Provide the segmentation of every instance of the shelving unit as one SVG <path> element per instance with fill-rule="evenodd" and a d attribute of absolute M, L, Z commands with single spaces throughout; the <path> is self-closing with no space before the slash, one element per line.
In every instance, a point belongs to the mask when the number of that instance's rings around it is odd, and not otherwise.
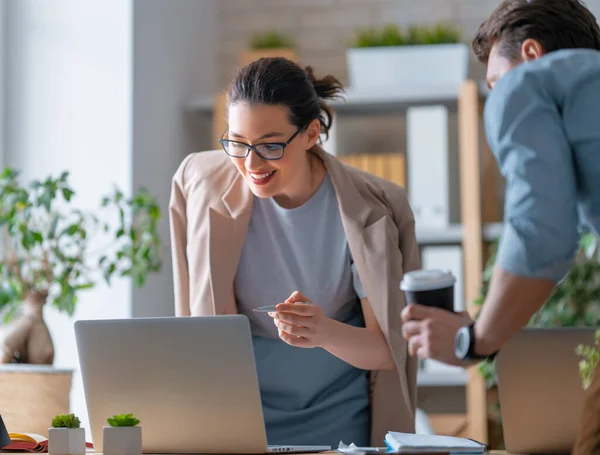
<path fill-rule="evenodd" d="M 329 103 L 338 117 L 337 122 L 346 117 L 388 114 L 402 114 L 411 106 L 443 105 L 458 114 L 458 147 L 460 178 L 460 222 L 437 228 L 416 226 L 416 236 L 420 246 L 455 245 L 462 246 L 464 290 L 464 295 L 467 305 L 477 297 L 480 291 L 482 273 L 486 257 L 486 244 L 500 236 L 502 230 L 501 215 L 497 197 L 499 177 L 495 163 L 485 143 L 482 121 L 483 102 L 488 92 L 484 84 L 476 81 L 465 81 L 461 87 L 410 87 L 410 89 L 360 90 L 347 89 L 344 98 Z M 488 441 L 486 383 L 475 367 L 466 371 L 419 371 L 417 381 L 420 388 L 465 387 L 466 413 L 442 414 L 429 416 L 436 431 L 453 435 L 473 438 L 484 443 Z M 214 97 L 200 97 L 191 100 L 186 107 L 188 111 L 215 124 L 221 119 L 212 117 L 223 114 L 222 106 L 223 94 L 219 94 Z M 335 130 L 334 138 L 324 146 L 331 153 L 336 154 Z M 468 306 L 467 310 L 474 314 L 475 308 Z M 214 131 L 223 132 L 220 124 Z"/>
<path fill-rule="evenodd" d="M 346 88 L 343 99 L 332 100 L 328 104 L 335 110 L 336 114 L 344 115 L 353 114 L 361 115 L 367 113 L 385 113 L 402 111 L 411 106 L 436 105 L 443 105 L 455 107 L 460 94 L 460 87 L 452 86 L 434 87 L 387 88 L 379 90 L 361 90 Z M 186 106 L 189 111 L 200 114 L 211 115 L 214 107 L 215 97 L 204 97 L 193 98 Z M 487 95 L 488 91 L 484 83 L 477 83 L 479 93 L 483 96 Z"/>

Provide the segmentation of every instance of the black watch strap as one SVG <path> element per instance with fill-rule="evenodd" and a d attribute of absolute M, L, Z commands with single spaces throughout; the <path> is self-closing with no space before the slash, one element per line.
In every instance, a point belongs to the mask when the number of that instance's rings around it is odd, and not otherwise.
<path fill-rule="evenodd" d="M 476 354 L 475 350 L 475 336 L 474 329 L 475 321 L 468 326 L 469 334 L 469 341 L 470 341 L 468 350 L 467 359 L 470 360 L 480 360 L 484 361 L 486 360 L 489 362 L 493 361 L 497 354 L 497 351 L 487 356 L 483 355 Z"/>

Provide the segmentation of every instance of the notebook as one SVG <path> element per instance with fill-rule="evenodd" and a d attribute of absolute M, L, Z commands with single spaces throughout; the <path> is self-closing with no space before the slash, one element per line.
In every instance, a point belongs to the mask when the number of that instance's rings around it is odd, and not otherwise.
<path fill-rule="evenodd" d="M 48 439 L 45 437 L 37 434 L 29 433 L 9 433 L 9 436 L 11 443 L 0 450 L 0 452 L 6 451 L 7 452 L 37 452 L 44 453 L 48 452 Z M 93 448 L 92 443 L 86 443 L 86 448 L 89 449 Z"/>
<path fill-rule="evenodd" d="M 391 451 L 399 453 L 434 453 L 438 452 L 442 453 L 463 454 L 484 454 L 488 449 L 486 445 L 470 439 L 438 435 L 427 435 L 407 433 L 392 432 L 388 432 L 385 438 L 385 443 Z"/>

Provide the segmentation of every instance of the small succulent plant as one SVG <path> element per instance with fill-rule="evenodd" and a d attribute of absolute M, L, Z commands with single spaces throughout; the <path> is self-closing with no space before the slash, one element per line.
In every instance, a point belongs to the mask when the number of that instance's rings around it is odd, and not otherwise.
<path fill-rule="evenodd" d="M 72 414 L 64 414 L 55 416 L 52 420 L 51 426 L 54 428 L 79 428 L 81 423 L 78 417 L 71 413 Z"/>
<path fill-rule="evenodd" d="M 120 415 L 115 415 L 107 419 L 108 424 L 113 427 L 130 427 L 138 425 L 141 421 L 139 419 L 135 418 L 133 414 L 118 414 Z"/>

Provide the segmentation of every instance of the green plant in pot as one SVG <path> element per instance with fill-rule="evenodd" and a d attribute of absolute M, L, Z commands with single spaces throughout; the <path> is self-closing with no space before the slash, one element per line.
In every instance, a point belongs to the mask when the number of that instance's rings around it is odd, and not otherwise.
<path fill-rule="evenodd" d="M 600 265 L 598 249 L 599 239 L 591 234 L 585 234 L 580 237 L 580 245 L 575 257 L 573 266 L 567 275 L 557 286 L 555 290 L 543 307 L 528 322 L 528 327 L 559 328 L 557 327 L 600 326 Z M 490 245 L 490 255 L 483 273 L 483 281 L 480 296 L 473 302 L 477 306 L 482 307 L 488 291 L 494 267 L 499 239 Z M 489 409 L 491 437 L 499 442 L 501 450 L 503 440 L 500 406 L 496 396 L 488 403 Z M 487 388 L 493 394 L 497 385 L 497 377 L 495 367 L 495 362 L 482 362 L 479 366 L 479 371 L 485 379 Z M 590 373 L 593 357 L 584 359 L 585 367 L 580 366 L 580 372 L 584 385 Z M 582 354 L 585 348 L 580 347 Z M 584 352 L 590 354 L 589 350 Z"/>
<path fill-rule="evenodd" d="M 105 455 L 141 455 L 142 451 L 142 428 L 139 426 L 140 420 L 130 413 L 128 414 L 120 414 L 107 418 L 108 425 L 103 427 L 103 435 L 102 450 Z"/>
<path fill-rule="evenodd" d="M 0 328 L 0 363 L 52 364 L 54 357 L 53 342 L 43 318 L 44 305 L 50 305 L 69 315 L 73 315 L 81 292 L 94 288 L 103 279 L 109 284 L 114 276 L 130 277 L 136 286 L 142 286 L 149 274 L 161 269 L 161 242 L 157 232 L 160 210 L 154 198 L 143 188 L 128 199 L 118 188 L 100 200 L 98 211 L 84 211 L 75 206 L 75 192 L 68 182 L 69 172 L 22 184 L 19 180 L 19 172 L 7 168 L 0 176 L 0 308 L 5 322 Z"/>
<path fill-rule="evenodd" d="M 595 341 L 594 345 L 579 345 L 576 349 L 576 354 L 583 358 L 579 363 L 579 370 L 582 381 L 583 388 L 587 390 L 591 384 L 594 377 L 594 373 L 600 358 L 600 329 L 595 334 Z"/>
<path fill-rule="evenodd" d="M 545 304 L 531 319 L 528 324 L 529 327 L 555 328 L 562 327 L 591 327 L 600 326 L 600 278 L 599 239 L 592 234 L 585 234 L 580 237 L 580 246 L 576 254 L 572 268 L 566 276 L 557 286 L 555 290 Z M 483 305 L 487 294 L 493 271 L 499 239 L 491 244 L 489 260 L 483 273 L 483 281 L 481 294 L 473 303 L 478 306 Z M 479 370 L 485 378 L 488 388 L 495 386 L 497 382 L 494 362 L 484 362 L 479 365 Z"/>
<path fill-rule="evenodd" d="M 258 33 L 252 36 L 249 43 L 249 47 L 256 50 L 265 49 L 278 49 L 295 48 L 295 42 L 292 37 L 284 33 L 274 30 Z"/>
<path fill-rule="evenodd" d="M 452 44 L 460 43 L 461 37 L 459 29 L 449 24 L 442 23 L 432 26 L 428 26 L 412 25 L 406 28 L 402 28 L 395 24 L 390 24 L 378 29 L 362 29 L 357 32 L 353 46 L 358 48 L 371 47 L 396 46 L 419 45 Z"/>
<path fill-rule="evenodd" d="M 80 427 L 80 420 L 75 414 L 63 414 L 54 416 L 48 433 L 48 451 L 49 455 L 62 455 L 66 454 L 75 455 L 84 455 L 86 451 L 85 434 L 85 429 Z"/>

